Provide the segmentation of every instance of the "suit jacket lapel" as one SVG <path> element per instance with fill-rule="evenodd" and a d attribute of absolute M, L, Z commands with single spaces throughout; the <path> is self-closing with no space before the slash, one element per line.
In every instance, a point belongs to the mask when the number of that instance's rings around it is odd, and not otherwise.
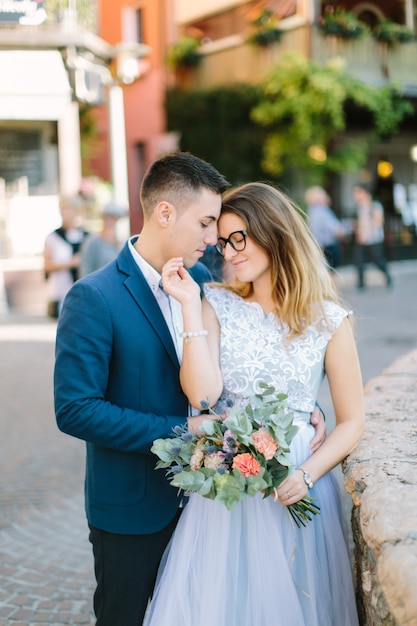
<path fill-rule="evenodd" d="M 125 286 L 138 306 L 146 317 L 148 321 L 160 338 L 170 358 L 177 367 L 179 367 L 179 363 L 176 351 L 171 334 L 155 297 L 140 269 L 134 261 L 126 243 L 119 255 L 117 260 L 119 269 L 122 273 L 126 274 L 126 278 L 124 282 Z"/>

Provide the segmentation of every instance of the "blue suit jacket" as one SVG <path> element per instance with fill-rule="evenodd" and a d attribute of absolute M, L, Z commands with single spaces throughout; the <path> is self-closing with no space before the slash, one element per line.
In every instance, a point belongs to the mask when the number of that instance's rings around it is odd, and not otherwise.
<path fill-rule="evenodd" d="M 126 243 L 116 260 L 100 270 L 76 282 L 67 295 L 58 324 L 54 381 L 55 413 L 59 429 L 87 442 L 85 496 L 87 519 L 94 526 L 114 533 L 129 534 L 153 533 L 165 527 L 174 516 L 179 504 L 177 490 L 168 483 L 164 470 L 155 470 L 156 457 L 149 450 L 155 438 L 170 436 L 173 426 L 187 422 L 188 402 L 179 385 L 179 363 L 171 336 L 156 299 L 131 254 Z M 200 262 L 191 272 L 199 283 L 211 279 L 207 269 Z"/>

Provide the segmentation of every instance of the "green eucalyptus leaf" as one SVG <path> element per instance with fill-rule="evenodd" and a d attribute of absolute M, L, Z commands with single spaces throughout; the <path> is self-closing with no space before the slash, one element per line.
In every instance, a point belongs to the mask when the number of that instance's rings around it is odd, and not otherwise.
<path fill-rule="evenodd" d="M 188 471 L 184 470 L 174 475 L 171 481 L 172 485 L 181 489 L 185 491 L 190 491 L 195 492 L 200 490 L 204 483 L 206 478 L 203 472 L 197 471 Z"/>
<path fill-rule="evenodd" d="M 215 498 L 215 500 L 221 503 L 226 506 L 228 510 L 233 510 L 239 502 L 241 498 L 241 491 L 236 487 L 231 486 L 227 489 L 225 489 L 218 492 Z"/>

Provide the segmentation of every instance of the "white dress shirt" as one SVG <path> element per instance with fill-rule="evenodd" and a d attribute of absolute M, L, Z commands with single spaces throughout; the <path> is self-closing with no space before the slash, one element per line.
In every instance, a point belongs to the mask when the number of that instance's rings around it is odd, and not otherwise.
<path fill-rule="evenodd" d="M 170 296 L 162 289 L 161 276 L 138 252 L 134 246 L 138 238 L 138 234 L 129 239 L 129 249 L 134 259 L 144 276 L 156 299 L 164 317 L 171 334 L 180 365 L 182 360 L 183 340 L 179 335 L 183 330 L 183 320 L 181 306 L 179 302 Z"/>

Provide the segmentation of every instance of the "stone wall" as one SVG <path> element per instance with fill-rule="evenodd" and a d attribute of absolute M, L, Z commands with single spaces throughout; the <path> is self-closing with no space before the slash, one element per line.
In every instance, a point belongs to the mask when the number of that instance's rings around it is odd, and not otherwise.
<path fill-rule="evenodd" d="M 344 466 L 346 490 L 352 495 L 353 504 L 352 519 L 353 538 L 355 547 L 355 576 L 358 593 L 358 603 L 361 626 L 417 626 L 417 349 L 398 359 L 378 377 L 371 380 L 365 387 L 366 422 L 364 435 L 358 446 L 346 461 Z"/>

